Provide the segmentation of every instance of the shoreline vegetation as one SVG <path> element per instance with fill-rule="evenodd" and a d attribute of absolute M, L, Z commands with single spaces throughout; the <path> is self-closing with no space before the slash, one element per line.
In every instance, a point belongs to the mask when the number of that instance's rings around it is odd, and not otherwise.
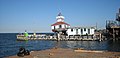
<path fill-rule="evenodd" d="M 86 50 L 82 48 L 73 49 L 65 48 L 59 48 L 55 47 L 50 49 L 38 51 L 32 51 L 31 50 L 30 55 L 26 56 L 23 57 L 26 58 L 120 58 L 120 52 L 116 52 L 104 51 L 100 51 L 90 50 Z M 6 57 L 7 58 L 21 58 L 19 56 L 15 55 Z"/>

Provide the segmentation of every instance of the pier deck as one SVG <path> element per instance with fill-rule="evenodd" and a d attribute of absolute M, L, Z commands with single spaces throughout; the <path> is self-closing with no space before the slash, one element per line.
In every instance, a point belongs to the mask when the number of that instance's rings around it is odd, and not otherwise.
<path fill-rule="evenodd" d="M 98 37 L 84 36 L 63 36 L 59 38 L 56 37 L 58 36 L 51 36 L 43 35 L 39 35 L 33 36 L 35 35 L 30 35 L 27 37 L 26 37 L 23 35 L 17 35 L 17 40 L 51 40 L 55 41 L 53 40 L 58 41 L 56 40 L 63 41 L 92 41 L 99 40 L 99 38 Z"/>

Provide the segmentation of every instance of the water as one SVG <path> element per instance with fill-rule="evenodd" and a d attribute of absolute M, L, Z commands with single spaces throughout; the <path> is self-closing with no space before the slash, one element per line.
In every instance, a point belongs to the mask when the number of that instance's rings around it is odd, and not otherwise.
<path fill-rule="evenodd" d="M 101 41 L 103 42 L 95 41 L 59 41 L 61 42 L 53 41 L 46 41 L 36 40 L 22 41 L 16 41 L 16 37 L 17 33 L 0 33 L 0 57 L 4 57 L 8 56 L 15 55 L 18 53 L 20 47 L 22 46 L 31 51 L 38 50 L 43 50 L 52 48 L 56 46 L 58 46 L 62 48 L 72 48 L 70 49 L 78 48 L 82 48 L 90 50 L 98 50 L 111 51 L 115 51 L 120 52 L 120 41 L 114 41 L 116 42 L 110 41 Z"/>

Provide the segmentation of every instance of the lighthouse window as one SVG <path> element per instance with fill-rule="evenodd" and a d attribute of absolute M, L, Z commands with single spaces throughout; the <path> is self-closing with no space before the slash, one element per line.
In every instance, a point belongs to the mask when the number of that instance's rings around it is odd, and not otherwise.
<path fill-rule="evenodd" d="M 81 29 L 81 34 L 83 34 L 83 29 Z"/>
<path fill-rule="evenodd" d="M 76 29 L 76 34 L 78 34 L 78 29 Z"/>
<path fill-rule="evenodd" d="M 71 32 L 73 32 L 73 29 L 71 29 Z"/>
<path fill-rule="evenodd" d="M 55 25 L 54 28 L 55 30 Z"/>
<path fill-rule="evenodd" d="M 86 31 L 86 28 L 84 28 L 84 31 Z"/>
<path fill-rule="evenodd" d="M 90 34 L 90 29 L 88 29 L 88 34 Z"/>
<path fill-rule="evenodd" d="M 62 28 L 61 24 L 60 26 L 59 24 L 59 28 Z"/>

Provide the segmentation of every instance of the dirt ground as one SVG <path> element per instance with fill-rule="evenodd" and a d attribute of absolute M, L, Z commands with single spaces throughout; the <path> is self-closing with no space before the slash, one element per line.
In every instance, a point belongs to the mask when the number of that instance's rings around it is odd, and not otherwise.
<path fill-rule="evenodd" d="M 51 49 L 39 51 L 32 51 L 31 50 L 30 55 L 22 57 L 18 57 L 17 55 L 6 57 L 7 58 L 120 58 L 120 52 L 115 52 L 101 51 L 92 51 L 80 49 L 71 49 L 57 48 L 53 48 Z"/>

